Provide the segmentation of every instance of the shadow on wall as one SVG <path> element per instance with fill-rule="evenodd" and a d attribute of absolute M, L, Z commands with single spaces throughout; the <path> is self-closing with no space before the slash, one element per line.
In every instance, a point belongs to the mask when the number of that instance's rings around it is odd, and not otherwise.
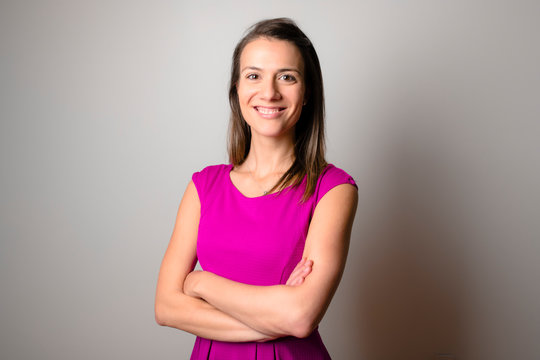
<path fill-rule="evenodd" d="M 446 121 L 438 115 L 440 109 L 418 111 L 413 104 L 409 103 L 404 108 L 391 112 L 400 116 L 387 118 L 387 126 L 383 133 L 375 161 L 378 169 L 364 189 L 360 188 L 360 199 L 357 220 L 348 267 L 348 284 L 356 284 L 355 288 L 347 290 L 350 303 L 356 304 L 354 319 L 357 330 L 355 337 L 358 355 L 349 359 L 384 360 L 458 359 L 463 335 L 462 274 L 463 255 L 460 251 L 460 227 L 457 223 L 456 207 L 452 206 L 452 186 L 446 165 L 444 133 L 439 126 Z"/>

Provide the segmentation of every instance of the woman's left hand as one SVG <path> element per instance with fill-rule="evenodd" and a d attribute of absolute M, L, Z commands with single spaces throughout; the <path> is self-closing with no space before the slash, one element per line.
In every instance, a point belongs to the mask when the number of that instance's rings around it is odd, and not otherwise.
<path fill-rule="evenodd" d="M 302 284 L 307 276 L 311 273 L 312 268 L 313 264 L 313 261 L 308 259 L 304 257 L 296 266 L 287 280 L 286 285 L 293 286 L 297 286 Z"/>

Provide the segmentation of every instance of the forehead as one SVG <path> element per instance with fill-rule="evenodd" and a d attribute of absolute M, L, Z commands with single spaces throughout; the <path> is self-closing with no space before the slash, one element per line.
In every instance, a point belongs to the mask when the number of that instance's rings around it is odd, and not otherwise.
<path fill-rule="evenodd" d="M 240 70 L 247 66 L 257 67 L 263 69 L 267 69 L 296 68 L 302 71 L 304 66 L 302 56 L 297 47 L 291 42 L 283 40 L 267 38 L 258 38 L 248 43 L 244 48 L 240 57 Z"/>

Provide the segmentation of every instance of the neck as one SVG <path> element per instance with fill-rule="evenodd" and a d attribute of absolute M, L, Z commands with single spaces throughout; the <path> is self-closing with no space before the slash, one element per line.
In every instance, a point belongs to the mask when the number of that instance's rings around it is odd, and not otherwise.
<path fill-rule="evenodd" d="M 272 174 L 286 172 L 290 167 L 294 160 L 294 145 L 291 138 L 272 139 L 268 138 L 260 138 L 254 134 L 251 140 L 250 149 L 249 153 L 244 163 L 251 173 L 255 176 L 259 178 Z"/>

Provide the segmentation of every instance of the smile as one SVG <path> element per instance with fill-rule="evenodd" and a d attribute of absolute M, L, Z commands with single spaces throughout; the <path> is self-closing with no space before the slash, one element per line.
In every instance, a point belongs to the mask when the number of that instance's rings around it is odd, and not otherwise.
<path fill-rule="evenodd" d="M 278 113 L 286 108 L 280 107 L 268 107 L 254 106 L 255 110 L 262 114 L 266 115 L 270 115 Z"/>

